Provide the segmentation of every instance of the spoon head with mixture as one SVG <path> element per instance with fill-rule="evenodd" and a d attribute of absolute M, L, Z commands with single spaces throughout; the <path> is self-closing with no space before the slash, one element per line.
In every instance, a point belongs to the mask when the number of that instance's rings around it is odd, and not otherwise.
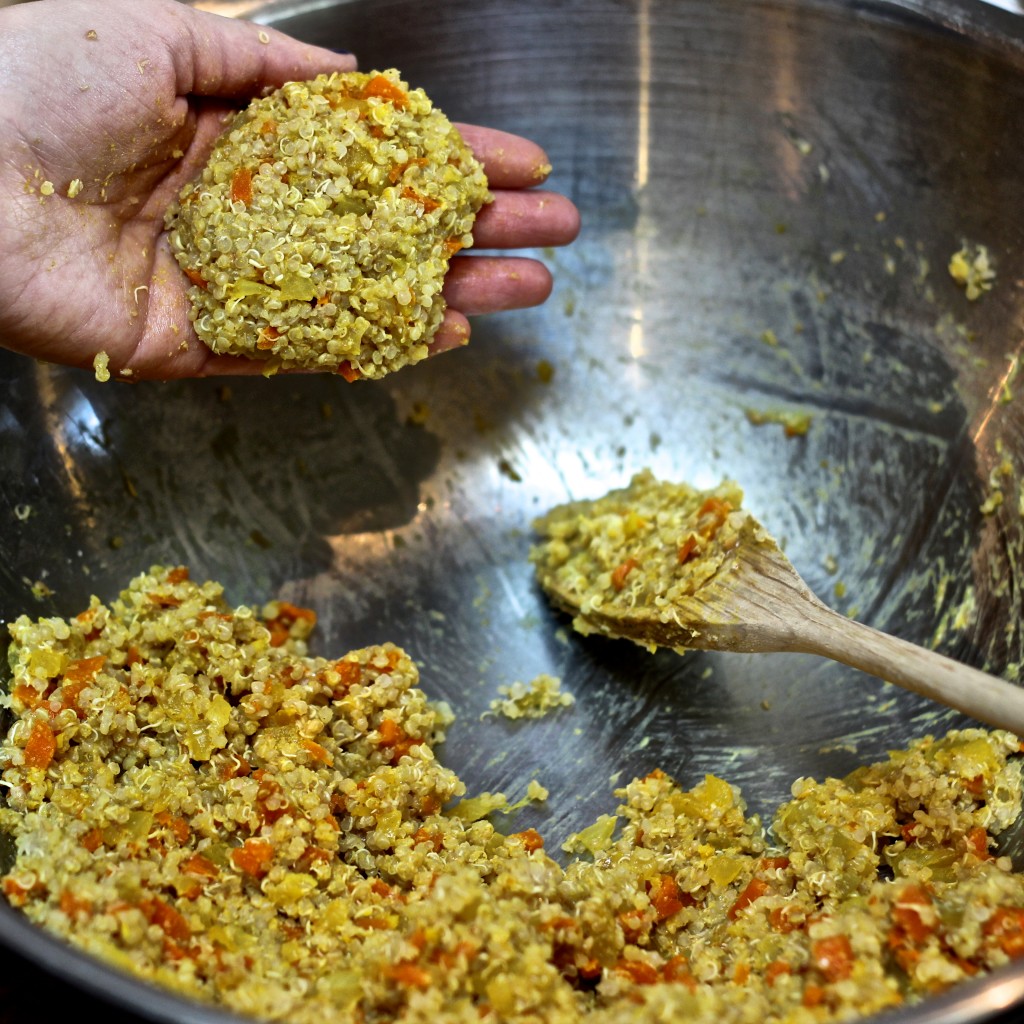
<path fill-rule="evenodd" d="M 533 524 L 542 540 L 531 553 L 540 585 L 555 606 L 572 615 L 576 631 L 629 639 L 652 650 L 659 647 L 763 653 L 789 651 L 813 653 L 839 661 L 958 709 L 980 720 L 1024 735 L 1024 689 L 853 621 L 825 606 L 811 592 L 765 528 L 742 507 L 742 489 L 729 480 L 708 491 L 682 483 L 660 482 L 646 469 L 634 476 L 628 486 L 594 500 L 572 502 L 556 507 Z"/>
<path fill-rule="evenodd" d="M 543 541 L 531 552 L 540 585 L 556 607 L 573 615 L 577 631 L 626 638 L 650 648 L 763 651 L 772 631 L 785 630 L 785 619 L 776 614 L 764 584 L 793 590 L 793 596 L 812 597 L 768 531 L 742 507 L 743 492 L 737 484 L 729 480 L 710 490 L 699 490 L 687 484 L 663 482 L 644 469 L 627 486 L 595 500 L 573 502 L 556 507 L 534 524 Z"/>

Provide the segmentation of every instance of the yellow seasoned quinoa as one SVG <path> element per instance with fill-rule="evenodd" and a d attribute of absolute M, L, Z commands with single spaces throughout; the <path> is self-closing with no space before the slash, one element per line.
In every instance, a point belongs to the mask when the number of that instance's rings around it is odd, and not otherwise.
<path fill-rule="evenodd" d="M 609 622 L 637 607 L 649 607 L 666 621 L 674 620 L 676 606 L 715 577 L 741 539 L 760 540 L 768 535 L 741 506 L 743 493 L 738 484 L 728 479 L 713 489 L 701 490 L 688 484 L 659 481 L 647 468 L 634 475 L 627 487 L 614 490 L 597 499 L 576 501 L 558 505 L 533 523 L 541 540 L 530 553 L 539 583 L 552 599 L 563 599 L 572 611 L 578 609 L 572 625 L 581 633 L 612 632 L 597 616 L 609 616 Z"/>
<path fill-rule="evenodd" d="M 620 807 L 577 838 L 591 855 L 561 867 L 533 829 L 505 836 L 457 801 L 466 787 L 433 757 L 447 718 L 418 688 L 416 667 L 390 643 L 328 659 L 305 654 L 314 613 L 280 601 L 256 609 L 228 606 L 218 584 L 192 582 L 184 569 L 154 568 L 107 606 L 97 599 L 71 620 L 19 618 L 12 626 L 11 726 L 0 753 L 7 803 L 0 820 L 17 845 L 17 859 L 2 878 L 2 892 L 32 920 L 119 967 L 189 995 L 258 1017 L 304 1024 L 329 1020 L 469 1024 L 481 1021 L 618 1024 L 679 1020 L 704 1024 L 843 1020 L 919 998 L 1024 954 L 1024 879 L 991 852 L 991 839 L 1020 812 L 1019 740 L 1006 733 L 968 730 L 917 743 L 841 780 L 798 779 L 767 833 L 730 784 L 710 774 L 687 790 L 658 769 L 617 791 Z"/>
<path fill-rule="evenodd" d="M 446 310 L 441 291 L 451 255 L 470 244 L 476 212 L 490 199 L 485 174 L 456 129 L 421 89 L 410 89 L 395 71 L 323 75 L 310 82 L 294 82 L 249 103 L 218 141 L 199 179 L 187 185 L 165 219 L 176 259 L 193 284 L 189 291 L 196 334 L 215 352 L 265 359 L 268 370 L 295 368 L 340 372 L 348 378 L 377 378 L 423 358 Z"/>

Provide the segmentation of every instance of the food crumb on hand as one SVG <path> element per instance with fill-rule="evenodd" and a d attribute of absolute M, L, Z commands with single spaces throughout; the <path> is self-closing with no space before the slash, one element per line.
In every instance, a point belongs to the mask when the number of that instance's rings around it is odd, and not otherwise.
<path fill-rule="evenodd" d="M 67 198 L 75 198 L 81 191 L 83 187 L 83 182 L 78 178 L 74 178 L 69 184 L 66 192 Z"/>
<path fill-rule="evenodd" d="M 104 350 L 96 354 L 93 361 L 93 367 L 96 380 L 100 382 L 106 382 L 110 380 L 109 363 L 109 356 Z"/>

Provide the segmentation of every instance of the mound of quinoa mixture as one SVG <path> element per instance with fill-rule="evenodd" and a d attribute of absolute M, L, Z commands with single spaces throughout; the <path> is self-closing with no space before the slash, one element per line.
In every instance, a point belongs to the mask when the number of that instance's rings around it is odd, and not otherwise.
<path fill-rule="evenodd" d="M 629 614 L 633 608 L 650 609 L 652 615 L 667 623 L 677 621 L 679 607 L 724 568 L 729 553 L 742 541 L 749 543 L 772 542 L 765 531 L 741 506 L 744 492 L 736 482 L 727 479 L 713 489 L 701 490 L 688 484 L 660 481 L 647 468 L 634 475 L 627 487 L 611 491 L 598 499 L 574 501 L 557 506 L 533 523 L 541 539 L 530 553 L 539 583 L 555 604 L 577 614 L 572 623 L 577 632 L 615 635 L 615 619 Z"/>
<path fill-rule="evenodd" d="M 710 775 L 688 790 L 658 769 L 616 792 L 622 806 L 574 838 L 583 855 L 563 869 L 534 830 L 504 836 L 462 800 L 465 786 L 433 757 L 447 717 L 418 690 L 416 667 L 389 643 L 326 660 L 304 652 L 314 614 L 281 601 L 257 610 L 229 607 L 218 584 L 190 582 L 186 570 L 155 568 L 106 606 L 96 599 L 76 618 L 14 622 L 10 706 L 15 720 L 0 751 L 7 802 L 0 821 L 17 842 L 17 861 L 2 878 L 2 890 L 32 920 L 119 967 L 197 998 L 262 1018 L 319 1024 L 326 1019 L 477 1024 L 480 1020 L 550 1022 L 803 1022 L 845 1019 L 920 998 L 1024 953 L 1024 879 L 991 852 L 992 838 L 1020 812 L 1019 740 L 1007 733 L 970 730 L 920 742 L 842 780 L 798 780 L 767 834 L 729 783 Z"/>
<path fill-rule="evenodd" d="M 485 174 L 456 129 L 421 89 L 410 89 L 395 70 L 381 72 L 337 73 L 287 85 L 243 109 L 218 141 L 199 179 L 187 185 L 165 219 L 175 257 L 191 281 L 192 316 L 197 334 L 214 352 L 265 359 L 268 373 L 281 368 L 304 368 L 374 378 L 423 359 L 446 310 L 441 291 L 451 255 L 470 245 L 476 212 L 490 199 Z"/>

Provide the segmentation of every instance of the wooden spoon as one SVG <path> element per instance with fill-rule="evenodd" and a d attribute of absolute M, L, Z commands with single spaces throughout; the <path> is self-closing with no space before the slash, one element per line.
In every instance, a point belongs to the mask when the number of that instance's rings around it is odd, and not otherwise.
<path fill-rule="evenodd" d="M 764 527 L 742 509 L 728 509 L 730 527 L 716 532 L 726 535 L 717 553 L 707 549 L 714 557 L 711 567 L 702 567 L 692 593 L 683 593 L 664 572 L 652 574 L 661 587 L 653 591 L 643 581 L 642 562 L 626 569 L 622 587 L 605 587 L 607 599 L 594 601 L 594 590 L 585 586 L 578 572 L 564 571 L 571 563 L 574 540 L 596 549 L 594 530 L 573 535 L 567 526 L 573 516 L 585 521 L 599 503 L 580 502 L 558 508 L 536 523 L 539 530 L 557 538 L 533 550 L 539 581 L 554 605 L 573 615 L 578 630 L 625 638 L 649 648 L 696 649 L 753 653 L 786 652 L 812 653 L 838 661 L 962 711 L 977 720 L 1024 736 L 1024 688 L 859 623 L 827 607 L 813 594 Z M 625 585 L 634 571 L 640 581 L 629 594 Z M 552 542 L 563 546 L 556 560 L 548 558 Z M 676 550 L 669 551 L 669 561 L 680 562 Z M 615 574 L 634 560 L 619 562 Z M 646 560 L 652 559 L 650 544 L 646 545 Z M 713 492 L 694 492 L 700 499 Z M 629 489 L 612 494 L 629 495 Z"/>

